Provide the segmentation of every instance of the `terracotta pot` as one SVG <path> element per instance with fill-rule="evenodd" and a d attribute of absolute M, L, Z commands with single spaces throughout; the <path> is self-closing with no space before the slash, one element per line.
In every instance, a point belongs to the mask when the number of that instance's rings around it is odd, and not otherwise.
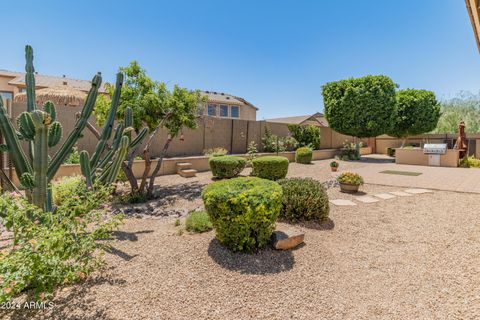
<path fill-rule="evenodd" d="M 343 183 L 339 183 L 340 185 L 341 192 L 348 193 L 357 193 L 359 189 L 359 185 L 349 184 Z"/>
<path fill-rule="evenodd" d="M 337 172 L 338 168 L 338 166 L 336 167 L 330 166 L 332 167 L 330 167 L 332 172 Z"/>

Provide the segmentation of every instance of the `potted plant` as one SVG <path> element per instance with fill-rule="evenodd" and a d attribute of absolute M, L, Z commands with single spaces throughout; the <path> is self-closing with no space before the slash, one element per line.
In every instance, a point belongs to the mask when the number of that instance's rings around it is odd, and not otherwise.
<path fill-rule="evenodd" d="M 338 176 L 337 179 L 340 185 L 341 192 L 350 193 L 354 193 L 358 192 L 359 186 L 364 184 L 362 183 L 364 183 L 363 179 L 359 174 L 351 172 L 344 172 Z"/>
<path fill-rule="evenodd" d="M 338 170 L 339 164 L 337 161 L 334 161 L 330 162 L 330 167 L 332 172 L 336 172 Z"/>

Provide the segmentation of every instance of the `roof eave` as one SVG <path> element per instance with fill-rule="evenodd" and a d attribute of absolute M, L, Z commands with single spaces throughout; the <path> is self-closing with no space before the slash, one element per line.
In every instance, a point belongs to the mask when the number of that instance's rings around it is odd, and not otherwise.
<path fill-rule="evenodd" d="M 478 3 L 475 2 L 478 0 L 472 0 L 475 5 L 475 8 L 472 8 L 470 4 L 470 0 L 465 0 L 465 2 L 469 16 L 477 46 L 477 48 L 480 53 L 480 34 L 479 36 L 480 25 L 477 24 L 475 20 L 475 14 L 480 19 L 480 10 L 478 6 Z M 480 20 L 479 20 L 479 24 L 480 24 Z"/>

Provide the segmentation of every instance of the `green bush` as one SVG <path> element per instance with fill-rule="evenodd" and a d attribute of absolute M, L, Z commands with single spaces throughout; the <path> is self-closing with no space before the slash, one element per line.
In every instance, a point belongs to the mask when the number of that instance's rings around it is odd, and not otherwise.
<path fill-rule="evenodd" d="M 328 218 L 329 210 L 329 205 L 328 196 L 325 189 L 319 181 L 309 178 L 290 178 L 277 181 L 281 186 L 283 191 L 282 206 L 280 214 L 280 218 L 293 222 L 300 221 L 313 221 L 322 222 Z"/>
<path fill-rule="evenodd" d="M 347 161 L 350 160 L 360 160 L 360 156 L 359 152 L 356 147 L 356 144 L 352 142 L 346 141 L 345 141 L 342 148 L 340 149 L 340 153 L 338 157 L 341 160 Z"/>
<path fill-rule="evenodd" d="M 282 190 L 280 186 L 275 182 L 254 177 L 242 177 L 233 179 L 215 182 L 206 186 L 202 193 L 202 197 L 207 211 L 216 231 L 216 236 L 219 241 L 228 248 L 233 251 L 240 251 L 251 252 L 265 247 L 270 238 L 275 226 L 275 222 L 281 208 Z"/>
<path fill-rule="evenodd" d="M 108 208 L 101 208 L 102 203 L 106 201 L 111 189 L 96 185 L 96 191 L 89 191 L 64 199 L 55 212 L 44 212 L 20 196 L 16 195 L 4 194 L 0 196 L 0 215 L 1 221 L 8 231 L 13 232 L 13 239 L 4 250 L 0 251 L 0 303 L 8 301 L 17 294 L 31 288 L 38 297 L 43 300 L 53 291 L 55 286 L 70 283 L 84 278 L 103 264 L 99 249 L 108 249 L 108 242 L 97 241 L 111 239 L 111 232 L 116 229 L 121 219 L 121 215 L 110 218 L 106 215 Z"/>
<path fill-rule="evenodd" d="M 298 147 L 302 147 L 306 146 L 316 150 L 320 148 L 320 128 L 316 126 L 312 125 L 307 125 L 289 124 L 288 128 L 292 135 L 295 140 L 298 141 Z"/>
<path fill-rule="evenodd" d="M 79 164 L 80 162 L 80 154 L 77 147 L 76 146 L 72 148 L 72 151 L 65 160 L 64 163 L 65 164 Z"/>
<path fill-rule="evenodd" d="M 295 153 L 295 160 L 297 163 L 306 164 L 310 164 L 312 160 L 313 154 L 313 152 L 311 148 L 307 147 L 300 147 L 302 148 L 298 148 Z"/>
<path fill-rule="evenodd" d="M 52 189 L 53 201 L 55 205 L 61 205 L 65 199 L 71 198 L 81 193 L 86 192 L 87 188 L 85 181 L 83 177 L 78 175 L 72 176 L 65 176 L 57 180 L 52 183 Z"/>
<path fill-rule="evenodd" d="M 388 147 L 386 151 L 387 151 L 387 155 L 393 157 L 395 156 L 395 148 Z"/>
<path fill-rule="evenodd" d="M 219 156 L 210 158 L 209 163 L 213 176 L 220 178 L 232 178 L 240 174 L 245 167 L 247 162 L 244 158 L 235 156 Z"/>
<path fill-rule="evenodd" d="M 288 158 L 281 156 L 266 156 L 257 158 L 252 161 L 252 168 L 253 166 L 252 176 L 256 176 L 265 179 L 274 180 L 283 179 L 287 175 L 289 162 Z"/>
<path fill-rule="evenodd" d="M 468 168 L 472 167 L 475 168 L 479 168 L 480 166 L 480 159 L 476 159 L 474 156 L 470 156 L 466 155 L 461 159 L 460 158 L 459 166 L 463 168 Z"/>
<path fill-rule="evenodd" d="M 337 177 L 337 181 L 340 183 L 355 185 L 363 185 L 364 183 L 363 176 L 362 178 L 359 174 L 351 172 L 343 172 Z"/>
<path fill-rule="evenodd" d="M 186 219 L 186 230 L 190 232 L 200 233 L 203 232 L 211 230 L 213 226 L 212 222 L 211 222 L 207 212 L 203 211 L 194 211 L 189 214 Z"/>

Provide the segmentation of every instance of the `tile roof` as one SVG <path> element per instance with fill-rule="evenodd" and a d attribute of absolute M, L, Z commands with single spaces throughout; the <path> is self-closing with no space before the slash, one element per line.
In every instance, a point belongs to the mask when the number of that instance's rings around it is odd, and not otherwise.
<path fill-rule="evenodd" d="M 212 102 L 230 104 L 234 103 L 232 104 L 246 105 L 254 108 L 257 110 L 259 109 L 252 104 L 244 99 L 243 98 L 228 94 L 220 92 L 208 91 L 201 91 L 202 96 L 207 96 L 208 102 Z"/>
<path fill-rule="evenodd" d="M 66 83 L 73 88 L 83 91 L 89 91 L 91 86 L 91 81 L 87 80 L 83 80 L 75 79 L 64 77 L 43 75 L 39 74 L 35 74 L 35 83 L 37 87 L 53 87 L 63 85 Z M 16 85 L 25 86 L 25 72 L 16 72 L 4 70 L 0 70 L 0 75 L 9 76 L 15 77 L 7 83 L 11 85 Z M 106 92 L 103 83 L 98 92 Z"/>

